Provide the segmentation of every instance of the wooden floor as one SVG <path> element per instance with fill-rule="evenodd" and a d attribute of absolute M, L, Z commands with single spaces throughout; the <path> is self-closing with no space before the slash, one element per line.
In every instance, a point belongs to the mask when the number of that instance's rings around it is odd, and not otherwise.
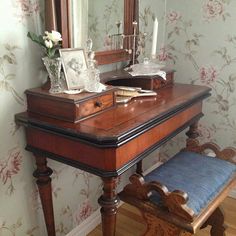
<path fill-rule="evenodd" d="M 142 218 L 138 210 L 137 210 L 133 207 L 127 204 L 123 204 L 119 209 L 117 217 L 117 223 L 116 236 L 141 236 L 142 234 L 145 230 L 145 226 L 143 222 Z M 226 235 L 227 236 L 236 236 L 236 199 L 228 198 L 223 202 L 222 207 L 223 211 L 225 215 L 225 225 L 227 226 Z M 96 229 L 91 232 L 88 236 L 100 236 L 102 235 L 101 226 L 100 224 Z M 209 236 L 209 228 L 205 229 L 200 231 L 195 235 L 198 236 Z"/>

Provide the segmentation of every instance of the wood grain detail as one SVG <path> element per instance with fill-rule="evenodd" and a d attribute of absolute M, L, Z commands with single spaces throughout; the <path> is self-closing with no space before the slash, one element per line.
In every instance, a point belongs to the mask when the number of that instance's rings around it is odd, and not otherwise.
<path fill-rule="evenodd" d="M 47 151 L 54 154 L 95 167 L 101 169 L 109 171 L 113 171 L 117 170 L 150 147 L 164 138 L 169 135 L 201 112 L 202 103 L 200 102 L 183 111 L 162 123 L 156 126 L 125 144 L 118 148 L 105 148 L 107 149 L 100 148 L 83 143 L 78 140 L 66 137 L 66 136 L 56 134 L 52 132 L 44 132 L 43 130 L 27 127 L 27 142 L 30 146 Z"/>
<path fill-rule="evenodd" d="M 113 106 L 114 104 L 113 98 L 113 94 L 105 94 L 105 95 L 95 98 L 94 98 L 82 103 L 77 107 L 76 112 L 77 112 L 80 114 L 77 116 L 82 118 L 98 112 Z"/>
<path fill-rule="evenodd" d="M 116 166 L 119 167 L 123 166 L 127 161 L 131 160 L 156 143 L 160 141 L 174 132 L 180 127 L 198 115 L 201 114 L 202 108 L 202 104 L 200 101 L 191 107 L 183 111 L 162 123 L 161 124 L 154 127 L 153 128 L 127 143 L 116 150 L 116 156 L 120 158 L 116 158 Z"/>
<path fill-rule="evenodd" d="M 100 112 L 107 110 L 107 109 L 115 107 L 115 92 L 114 94 L 115 89 L 110 89 L 106 91 L 99 93 L 85 93 L 85 95 L 78 94 L 78 96 L 69 96 L 66 94 L 52 95 L 47 92 L 40 90 L 33 89 L 25 91 L 27 95 L 28 111 L 30 112 L 53 118 L 70 122 L 75 123 L 83 119 Z"/>

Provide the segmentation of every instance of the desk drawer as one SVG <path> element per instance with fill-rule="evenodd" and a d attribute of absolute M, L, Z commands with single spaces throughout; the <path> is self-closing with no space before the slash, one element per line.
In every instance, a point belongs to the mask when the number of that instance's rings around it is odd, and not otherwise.
<path fill-rule="evenodd" d="M 104 110 L 114 105 L 114 95 L 111 93 L 107 94 L 94 98 L 77 105 L 76 108 L 80 118 L 82 118 L 96 113 Z"/>
<path fill-rule="evenodd" d="M 27 97 L 28 109 L 29 112 L 36 113 L 45 116 L 74 123 L 78 122 L 83 119 L 85 119 L 100 112 L 102 112 L 108 109 L 115 107 L 115 93 L 116 89 L 112 88 L 108 88 L 104 91 L 100 93 L 82 93 L 74 95 L 70 95 L 62 93 L 60 94 L 51 94 L 47 91 L 42 90 L 40 87 L 35 89 L 27 90 L 26 93 Z"/>

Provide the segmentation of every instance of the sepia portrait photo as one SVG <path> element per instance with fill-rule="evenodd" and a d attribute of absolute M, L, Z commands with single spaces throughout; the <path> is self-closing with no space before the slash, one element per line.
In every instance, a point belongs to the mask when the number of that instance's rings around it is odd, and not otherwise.
<path fill-rule="evenodd" d="M 60 54 L 64 71 L 66 81 L 68 89 L 68 90 L 75 89 L 79 89 L 84 87 L 84 82 L 87 78 L 87 72 L 86 74 L 87 66 L 87 62 L 84 50 L 84 49 L 79 48 L 81 49 L 60 49 Z"/>

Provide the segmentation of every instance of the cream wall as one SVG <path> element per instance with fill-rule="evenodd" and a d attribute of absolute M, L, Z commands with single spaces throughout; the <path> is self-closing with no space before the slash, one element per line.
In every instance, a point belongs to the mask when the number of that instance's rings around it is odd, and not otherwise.
<path fill-rule="evenodd" d="M 235 92 L 236 76 L 234 68 L 236 59 L 236 31 L 235 24 L 236 14 L 234 10 L 236 6 L 236 2 L 232 0 L 167 0 L 167 17 L 165 17 L 165 0 L 140 0 L 140 27 L 141 33 L 147 32 L 145 52 L 141 43 L 140 48 L 145 56 L 149 56 L 151 45 L 153 17 L 157 16 L 160 23 L 160 29 L 158 39 L 159 59 L 173 66 L 176 70 L 176 81 L 180 82 L 200 84 L 211 87 L 213 95 L 204 105 L 205 116 L 200 125 L 202 139 L 216 141 L 222 146 L 232 145 L 236 146 L 236 125 L 235 121 L 236 111 L 236 96 Z M 15 126 L 14 119 L 14 114 L 26 110 L 26 103 L 24 93 L 25 89 L 40 86 L 46 75 L 40 58 L 42 57 L 41 50 L 34 44 L 27 39 L 26 35 L 28 31 L 38 32 L 42 30 L 43 18 L 42 0 L 0 0 L 0 135 L 1 139 L 0 146 L 0 236 L 24 235 L 37 236 L 42 236 L 46 235 L 38 194 L 32 174 L 34 167 L 34 162 L 31 154 L 25 151 L 25 139 L 23 129 Z M 54 169 L 53 180 L 53 193 L 57 235 L 64 235 L 70 231 L 98 208 L 97 199 L 101 193 L 101 182 L 97 177 L 49 160 L 49 166 Z M 182 135 L 168 144 L 163 153 L 163 158 L 169 155 L 169 150 L 179 148 L 184 139 Z M 122 186 L 125 182 L 130 173 L 126 173 L 119 181 Z M 154 154 L 149 163 L 154 163 L 158 161 L 158 157 Z M 167 18 L 167 22 L 166 31 L 164 23 Z"/>

